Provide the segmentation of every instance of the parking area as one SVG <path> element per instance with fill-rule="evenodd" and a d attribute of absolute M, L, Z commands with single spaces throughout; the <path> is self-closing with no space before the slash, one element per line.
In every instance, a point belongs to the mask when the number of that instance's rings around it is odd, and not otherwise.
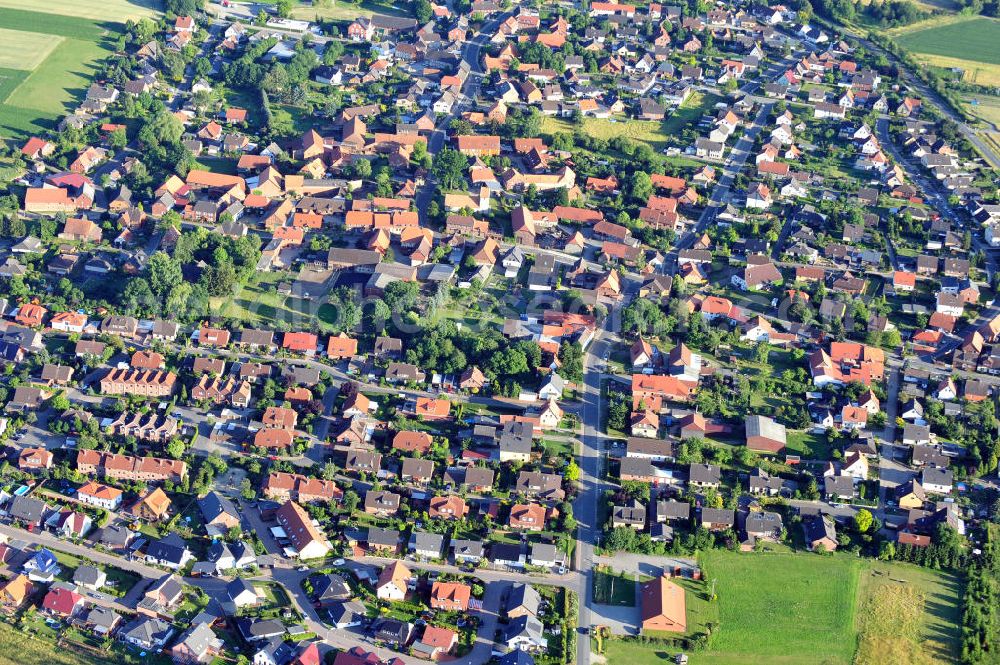
<path fill-rule="evenodd" d="M 607 625 L 613 635 L 638 635 L 640 631 L 640 610 L 638 606 L 627 606 L 605 605 L 595 603 L 591 605 L 591 623 L 595 625 Z"/>
<path fill-rule="evenodd" d="M 229 467 L 225 473 L 215 479 L 213 486 L 219 492 L 229 496 L 239 496 L 240 492 L 240 487 L 243 481 L 247 476 L 246 471 L 238 467 Z"/>

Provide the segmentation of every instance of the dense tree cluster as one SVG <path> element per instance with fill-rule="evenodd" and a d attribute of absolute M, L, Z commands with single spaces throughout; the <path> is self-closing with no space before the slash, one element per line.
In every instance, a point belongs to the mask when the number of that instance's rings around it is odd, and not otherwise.
<path fill-rule="evenodd" d="M 985 533 L 982 555 L 968 567 L 962 614 L 962 662 L 966 665 L 978 665 L 995 662 L 1000 638 L 1000 618 L 997 613 L 1000 606 L 1000 553 L 996 535 L 994 529 L 988 529 Z"/>
<path fill-rule="evenodd" d="M 196 318 L 206 311 L 209 296 L 231 295 L 238 286 L 246 284 L 253 275 L 261 255 L 258 237 L 250 235 L 234 239 L 199 228 L 194 231 L 183 233 L 178 240 L 172 257 L 163 252 L 157 252 L 150 257 L 142 276 L 129 280 L 122 293 L 121 303 L 127 311 L 143 316 L 169 315 L 182 320 Z M 198 271 L 197 281 L 186 280 L 184 273 L 185 265 L 191 271 Z"/>

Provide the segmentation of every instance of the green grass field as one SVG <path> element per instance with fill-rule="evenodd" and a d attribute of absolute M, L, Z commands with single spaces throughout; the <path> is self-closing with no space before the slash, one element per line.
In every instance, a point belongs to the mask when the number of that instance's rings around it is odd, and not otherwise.
<path fill-rule="evenodd" d="M 111 0 L 101 3 L 84 0 L 57 0 L 47 3 L 36 3 L 29 0 L 0 0 L 0 111 L 0 136 L 12 136 L 17 138 L 54 129 L 59 119 L 72 110 L 84 96 L 103 60 L 113 52 L 114 32 L 118 21 L 152 14 L 153 0 Z"/>
<path fill-rule="evenodd" d="M 987 95 L 975 94 L 967 94 L 962 96 L 963 99 L 966 103 L 965 108 L 974 115 L 992 124 L 996 127 L 1000 127 L 1000 97 Z M 974 99 L 975 104 L 971 103 Z"/>
<path fill-rule="evenodd" d="M 551 135 L 561 132 L 573 133 L 577 132 L 606 140 L 620 136 L 648 143 L 654 147 L 665 146 L 669 138 L 662 130 L 662 122 L 615 118 L 598 118 L 586 117 L 579 126 L 566 119 L 547 116 L 542 119 L 541 133 Z"/>
<path fill-rule="evenodd" d="M 722 96 L 696 91 L 668 117 L 663 124 L 662 130 L 668 134 L 674 134 L 687 127 L 693 128 L 700 118 L 717 103 L 723 100 Z"/>
<path fill-rule="evenodd" d="M 702 556 L 706 588 L 715 583 L 719 601 L 706 603 L 693 588 L 688 588 L 688 624 L 693 633 L 708 622 L 719 622 L 708 649 L 689 653 L 691 665 L 796 665 L 804 663 L 830 665 L 923 665 L 958 662 L 961 580 L 953 574 L 910 565 L 858 559 L 846 555 L 820 556 L 799 553 L 743 554 L 714 549 Z M 609 640 L 605 646 L 606 665 L 653 665 L 671 662 L 674 650 L 633 641 Z"/>
<path fill-rule="evenodd" d="M 670 143 L 671 136 L 700 118 L 704 112 L 713 106 L 722 98 L 715 95 L 694 92 L 687 101 L 662 122 L 645 120 L 614 118 L 601 118 L 585 117 L 579 126 L 566 119 L 546 116 L 542 120 L 541 133 L 550 136 L 558 132 L 581 133 L 606 140 L 619 136 L 646 143 L 656 149 L 661 149 Z"/>
<path fill-rule="evenodd" d="M 308 1 L 298 0 L 293 0 L 292 17 L 297 19 L 312 20 L 318 17 L 324 19 L 338 21 L 352 21 L 360 17 L 370 17 L 376 14 L 411 16 L 405 6 L 384 0 L 362 0 L 356 3 L 343 0 L 331 0 L 317 4 Z M 273 4 L 274 0 L 259 0 L 264 3 Z"/>
<path fill-rule="evenodd" d="M 703 564 L 706 582 L 717 584 L 720 627 L 707 652 L 692 654 L 691 663 L 734 664 L 787 664 L 808 662 L 849 665 L 855 649 L 854 620 L 859 561 L 845 557 L 823 557 L 799 554 L 743 555 L 715 550 L 705 554 Z"/>

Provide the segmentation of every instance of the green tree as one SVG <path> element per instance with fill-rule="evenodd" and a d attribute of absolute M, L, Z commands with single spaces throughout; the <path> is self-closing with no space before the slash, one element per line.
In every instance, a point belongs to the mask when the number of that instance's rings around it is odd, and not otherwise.
<path fill-rule="evenodd" d="M 414 3 L 414 15 L 420 23 L 425 23 L 429 21 L 433 14 L 432 4 L 427 0 L 417 0 Z"/>
<path fill-rule="evenodd" d="M 275 10 L 278 16 L 283 18 L 287 18 L 291 16 L 292 4 L 292 0 L 276 0 L 275 5 Z"/>
<path fill-rule="evenodd" d="M 866 533 L 871 528 L 874 519 L 872 513 L 866 509 L 860 509 L 855 515 L 853 519 L 854 525 L 856 529 L 859 533 Z"/>
<path fill-rule="evenodd" d="M 581 345 L 577 342 L 564 341 L 560 346 L 559 355 L 559 360 L 561 364 L 559 372 L 564 378 L 572 382 L 580 382 L 583 378 L 583 353 Z"/>
<path fill-rule="evenodd" d="M 342 499 L 341 504 L 348 513 L 353 513 L 359 504 L 360 502 L 360 497 L 354 490 L 346 490 Z"/>
<path fill-rule="evenodd" d="M 172 289 L 184 281 L 180 263 L 162 251 L 156 251 L 149 259 L 147 266 L 147 277 L 150 287 L 154 294 L 162 298 Z"/>
<path fill-rule="evenodd" d="M 174 438 L 166 445 L 166 451 L 169 456 L 174 459 L 180 459 L 183 455 L 185 451 L 185 444 L 180 438 Z"/>
<path fill-rule="evenodd" d="M 442 189 L 453 190 L 462 188 L 465 183 L 465 173 L 468 163 L 466 157 L 458 151 L 446 146 L 433 157 L 432 172 Z"/>
<path fill-rule="evenodd" d="M 630 182 L 630 191 L 631 197 L 634 201 L 644 203 L 648 200 L 653 191 L 651 179 L 649 175 L 643 171 L 635 171 L 632 176 Z"/>

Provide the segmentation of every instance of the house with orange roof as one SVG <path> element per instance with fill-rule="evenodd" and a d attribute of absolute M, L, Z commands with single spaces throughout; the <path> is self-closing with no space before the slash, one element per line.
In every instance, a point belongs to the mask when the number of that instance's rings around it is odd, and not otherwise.
<path fill-rule="evenodd" d="M 440 496 L 434 497 L 429 501 L 428 515 L 432 518 L 450 520 L 459 520 L 464 518 L 467 514 L 469 509 L 466 503 L 460 496 Z"/>
<path fill-rule="evenodd" d="M 31 595 L 34 588 L 33 585 L 27 576 L 23 574 L 18 574 L 9 580 L 0 587 L 0 604 L 8 611 L 12 611 L 21 607 L 27 598 Z"/>
<path fill-rule="evenodd" d="M 147 521 L 158 521 L 166 517 L 169 513 L 172 504 L 169 498 L 161 488 L 156 487 L 139 498 L 127 511 L 135 517 Z"/>
<path fill-rule="evenodd" d="M 42 213 L 54 213 L 61 212 L 69 214 L 76 212 L 80 208 L 89 208 L 92 203 L 92 199 L 85 203 L 71 196 L 68 190 L 61 187 L 33 187 L 25 190 L 24 207 L 25 212 Z"/>
<path fill-rule="evenodd" d="M 619 184 L 618 179 L 613 175 L 606 178 L 592 177 L 588 177 L 585 183 L 585 189 L 590 192 L 601 195 L 611 196 L 618 192 Z"/>
<path fill-rule="evenodd" d="M 841 412 L 841 430 L 854 430 L 863 429 L 867 424 L 869 414 L 868 410 L 860 406 L 844 405 Z"/>
<path fill-rule="evenodd" d="M 244 123 L 247 119 L 247 110 L 245 109 L 233 107 L 225 109 L 224 118 L 227 123 Z"/>
<path fill-rule="evenodd" d="M 414 403 L 413 414 L 423 420 L 427 421 L 442 420 L 449 417 L 450 407 L 450 402 L 446 399 L 423 397 L 418 397 Z"/>
<path fill-rule="evenodd" d="M 545 507 L 541 505 L 533 503 L 527 504 L 516 504 L 511 507 L 508 523 L 509 528 L 520 529 L 531 531 L 540 531 L 544 529 L 547 516 L 547 511 Z"/>
<path fill-rule="evenodd" d="M 314 356 L 318 347 L 318 338 L 316 334 L 305 332 L 286 332 L 283 337 L 282 348 L 295 353 L 300 353 L 307 356 Z"/>
<path fill-rule="evenodd" d="M 661 403 L 665 400 L 683 402 L 691 400 L 698 384 L 681 380 L 677 376 L 659 375 L 632 374 L 632 393 L 634 402 Z"/>
<path fill-rule="evenodd" d="M 293 500 L 300 503 L 319 502 L 329 502 L 342 498 L 343 493 L 334 481 L 311 478 L 299 474 L 280 472 L 271 472 L 265 480 L 262 486 L 262 491 L 265 496 L 273 500 L 282 501 Z"/>
<path fill-rule="evenodd" d="M 454 630 L 442 627 L 427 625 L 419 641 L 413 644 L 411 648 L 418 656 L 430 660 L 438 660 L 452 652 L 458 642 L 458 634 Z"/>
<path fill-rule="evenodd" d="M 49 325 L 52 329 L 63 332 L 82 333 L 87 321 L 87 315 L 79 312 L 60 312 L 53 315 L 50 320 Z"/>
<path fill-rule="evenodd" d="M 344 401 L 342 416 L 346 418 L 352 418 L 356 416 L 363 416 L 368 414 L 372 407 L 370 399 L 361 392 L 356 392 Z"/>
<path fill-rule="evenodd" d="M 14 321 L 19 324 L 30 328 L 39 327 L 43 324 L 45 318 L 49 311 L 40 305 L 28 303 L 18 307 L 17 313 L 14 317 Z"/>
<path fill-rule="evenodd" d="M 345 359 L 350 359 L 357 355 L 358 345 L 357 340 L 350 337 L 345 333 L 342 332 L 337 335 L 333 335 L 328 339 L 327 350 L 327 356 L 332 359 L 342 360 Z"/>
<path fill-rule="evenodd" d="M 645 632 L 670 632 L 683 633 L 687 631 L 685 590 L 671 581 L 666 574 L 643 584 L 640 588 L 641 628 Z"/>
<path fill-rule="evenodd" d="M 455 140 L 456 149 L 463 154 L 469 156 L 494 156 L 500 154 L 500 136 L 473 135 L 456 135 Z"/>
<path fill-rule="evenodd" d="M 378 599 L 391 602 L 404 600 L 407 594 L 409 582 L 414 577 L 411 571 L 401 562 L 395 561 L 386 566 L 380 574 L 375 585 L 376 595 Z"/>
<path fill-rule="evenodd" d="M 305 236 L 305 230 L 301 228 L 297 228 L 289 226 L 282 226 L 274 229 L 272 235 L 273 239 L 280 241 L 281 247 L 296 247 L 303 244 Z"/>
<path fill-rule="evenodd" d="M 103 508 L 107 510 L 116 510 L 121 505 L 123 494 L 121 490 L 94 481 L 90 481 L 77 489 L 76 498 L 80 501 L 87 504 Z"/>
<path fill-rule="evenodd" d="M 392 443 L 393 449 L 408 452 L 426 453 L 430 450 L 432 443 L 432 438 L 429 433 L 424 432 L 403 430 L 397 432 L 393 438 Z"/>
<path fill-rule="evenodd" d="M 225 329 L 209 327 L 203 324 L 199 330 L 198 342 L 199 346 L 217 348 L 224 348 L 229 345 L 231 333 Z"/>
<path fill-rule="evenodd" d="M 429 601 L 431 609 L 459 612 L 468 611 L 472 588 L 468 585 L 460 582 L 451 582 L 435 581 L 432 586 Z"/>
<path fill-rule="evenodd" d="M 37 137 L 31 137 L 24 145 L 21 149 L 21 153 L 26 159 L 33 160 L 37 160 L 50 155 L 55 151 L 56 145 L 50 141 Z"/>
<path fill-rule="evenodd" d="M 18 459 L 18 469 L 22 471 L 32 472 L 33 471 L 52 468 L 53 462 L 53 453 L 44 448 L 26 448 L 21 450 Z"/>
<path fill-rule="evenodd" d="M 282 429 L 261 429 L 255 433 L 252 445 L 256 448 L 280 450 L 284 450 L 289 448 L 294 444 L 295 436 L 293 431 Z"/>
<path fill-rule="evenodd" d="M 904 271 L 894 271 L 892 278 L 892 288 L 894 293 L 910 293 L 915 289 L 916 279 L 916 274 Z"/>
<path fill-rule="evenodd" d="M 885 355 L 882 349 L 852 342 L 831 342 L 829 352 L 819 348 L 809 356 L 809 365 L 814 385 L 821 387 L 829 385 L 843 385 L 856 381 L 868 386 L 874 381 L 881 381 L 884 375 Z"/>
<path fill-rule="evenodd" d="M 293 409 L 271 405 L 266 408 L 262 416 L 261 421 L 264 427 L 290 430 L 294 429 L 297 423 L 298 412 Z"/>
<path fill-rule="evenodd" d="M 66 220 L 64 227 L 58 237 L 61 239 L 82 242 L 100 242 L 103 234 L 102 229 L 92 221 L 82 218 L 71 218 Z"/>
<path fill-rule="evenodd" d="M 288 501 L 275 512 L 278 523 L 286 533 L 291 544 L 300 559 L 304 560 L 324 558 L 329 552 L 331 547 L 322 531 L 314 525 L 311 517 L 301 506 L 292 501 Z"/>
<path fill-rule="evenodd" d="M 703 318 L 710 321 L 719 318 L 729 318 L 734 308 L 733 303 L 728 299 L 716 296 L 708 296 L 701 302 L 700 311 Z"/>

